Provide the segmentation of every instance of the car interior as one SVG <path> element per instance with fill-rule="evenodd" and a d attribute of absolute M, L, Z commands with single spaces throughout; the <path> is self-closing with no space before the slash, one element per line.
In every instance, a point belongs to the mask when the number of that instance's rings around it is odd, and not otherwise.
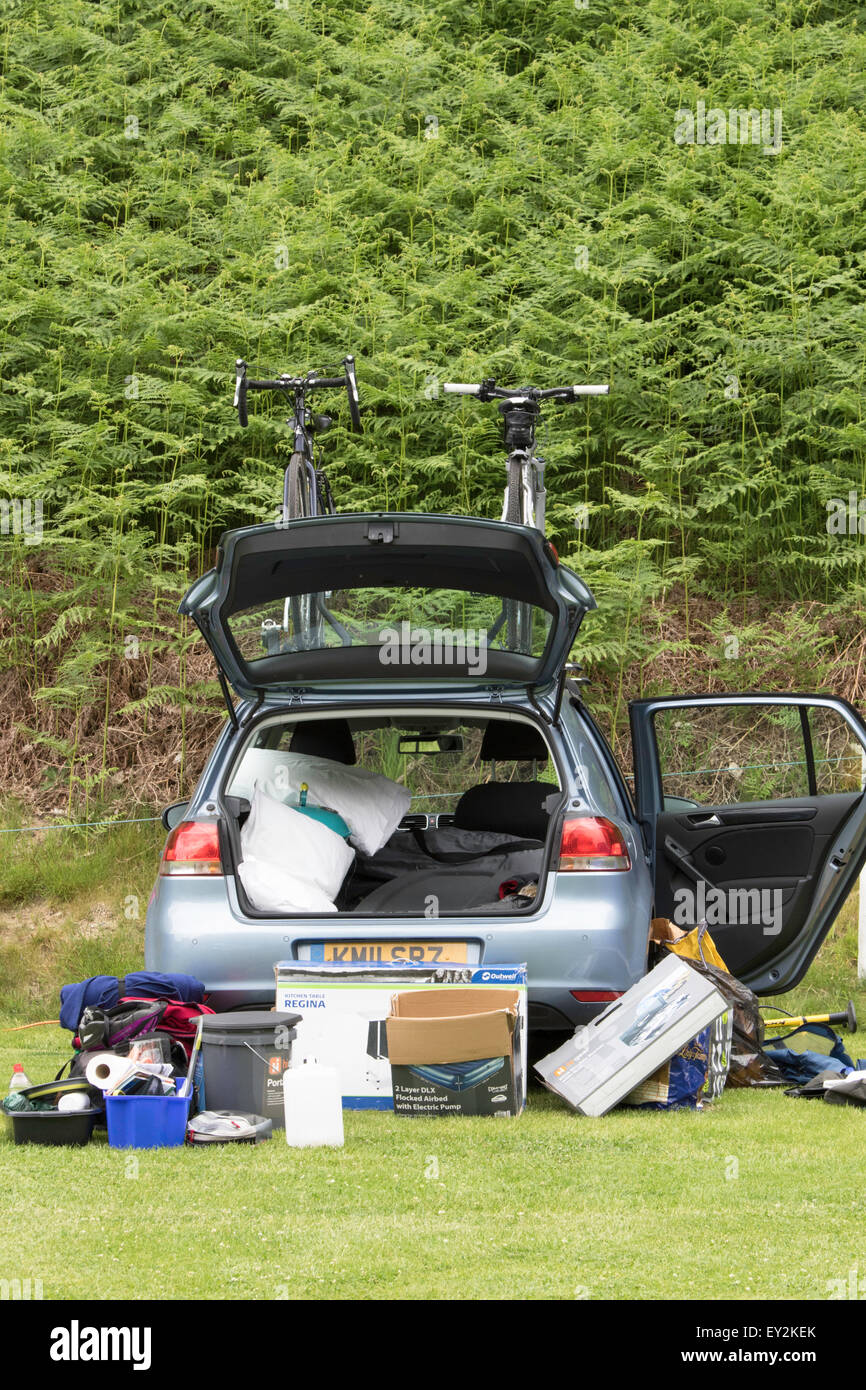
<path fill-rule="evenodd" d="M 374 784 L 402 787 L 412 803 L 375 852 L 359 848 L 334 900 L 334 912 L 363 915 L 430 916 L 482 912 L 533 912 L 552 818 L 563 799 L 554 762 L 540 728 L 526 720 L 472 716 L 386 715 L 294 721 L 280 716 L 261 725 L 243 749 L 228 778 L 224 798 L 230 858 L 237 865 L 243 858 L 243 834 L 256 786 L 276 795 L 275 773 L 289 761 L 301 777 L 308 765 L 311 775 L 322 765 L 378 774 Z M 253 916 L 273 915 L 245 900 L 239 879 L 241 906 Z"/>

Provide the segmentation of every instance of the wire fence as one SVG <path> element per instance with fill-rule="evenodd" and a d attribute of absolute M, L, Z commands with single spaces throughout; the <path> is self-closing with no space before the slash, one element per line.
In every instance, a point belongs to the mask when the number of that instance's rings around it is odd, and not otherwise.
<path fill-rule="evenodd" d="M 27 827 L 0 828 L 0 834 L 11 834 L 28 833 L 49 830 L 93 829 L 103 827 L 135 824 L 154 823 L 161 820 L 160 816 L 140 818 L 111 819 L 94 822 L 71 823 L 59 822 Z"/>
<path fill-rule="evenodd" d="M 798 760 L 793 762 L 775 761 L 769 763 L 736 765 L 736 769 L 731 765 L 718 768 L 711 768 L 672 772 L 668 771 L 667 776 L 674 776 L 678 778 L 729 773 L 735 770 L 739 772 L 785 768 L 808 767 L 806 760 Z M 815 759 L 815 766 L 824 765 L 830 765 L 837 769 L 842 762 L 853 762 L 861 764 L 862 760 L 860 755 L 847 755 L 834 758 Z M 624 773 L 628 779 L 634 780 L 634 773 Z"/>
<path fill-rule="evenodd" d="M 135 824 L 149 824 L 159 822 L 162 816 L 108 819 L 94 822 L 60 822 L 24 827 L 0 828 L 0 834 L 12 834 L 31 833 L 49 830 L 62 830 L 93 829 Z M 762 764 L 747 764 L 737 767 L 737 771 L 762 770 L 808 766 L 803 759 L 792 762 L 774 762 Z M 675 773 L 677 777 L 716 775 L 731 772 L 733 768 L 729 767 L 699 769 Z M 857 754 L 836 758 L 815 759 L 815 766 L 822 764 L 838 767 L 842 762 L 862 762 Z M 423 800 L 448 799 L 459 796 L 458 792 L 431 793 L 423 792 L 412 795 L 412 801 Z M 628 779 L 634 780 L 634 773 L 624 773 Z"/>

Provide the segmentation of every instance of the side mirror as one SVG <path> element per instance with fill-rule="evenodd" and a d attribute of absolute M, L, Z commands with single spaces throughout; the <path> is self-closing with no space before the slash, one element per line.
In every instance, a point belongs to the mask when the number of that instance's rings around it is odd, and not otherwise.
<path fill-rule="evenodd" d="M 188 800 L 174 803 L 163 810 L 161 816 L 161 820 L 163 825 L 167 831 L 173 830 L 184 818 L 185 813 L 189 804 Z"/>

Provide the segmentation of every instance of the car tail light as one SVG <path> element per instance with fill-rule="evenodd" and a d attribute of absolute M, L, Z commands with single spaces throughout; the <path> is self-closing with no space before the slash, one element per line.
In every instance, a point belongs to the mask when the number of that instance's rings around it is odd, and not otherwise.
<path fill-rule="evenodd" d="M 558 870 L 562 871 L 627 870 L 631 867 L 630 860 L 622 832 L 608 819 L 601 817 L 576 817 L 565 819 L 562 829 Z"/>
<path fill-rule="evenodd" d="M 571 990 L 570 992 L 575 999 L 580 1002 L 585 1003 L 612 1002 L 622 996 L 622 991 L 608 990 Z"/>
<path fill-rule="evenodd" d="M 183 821 L 172 830 L 165 845 L 159 871 L 161 875 L 221 875 L 223 871 L 220 855 L 218 825 L 215 821 L 203 822 Z"/>

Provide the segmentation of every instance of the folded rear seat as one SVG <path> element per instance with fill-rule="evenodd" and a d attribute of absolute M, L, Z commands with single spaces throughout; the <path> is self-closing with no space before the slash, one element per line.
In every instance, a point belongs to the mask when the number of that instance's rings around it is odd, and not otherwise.
<path fill-rule="evenodd" d="M 424 914 L 434 899 L 437 912 L 469 912 L 498 900 L 500 885 L 510 879 L 525 881 L 539 876 L 544 853 L 544 843 L 538 843 L 535 847 L 477 856 L 458 866 L 427 862 L 429 866 L 399 873 L 366 894 L 351 910 L 362 914 L 379 913 L 415 915 Z"/>
<path fill-rule="evenodd" d="M 457 803 L 452 824 L 429 830 L 398 830 L 374 857 L 359 857 L 343 903 L 349 911 L 418 914 L 429 906 L 429 898 L 435 898 L 439 912 L 466 912 L 498 902 L 500 886 L 508 879 L 526 880 L 539 877 L 551 814 L 563 796 L 555 783 L 535 781 L 484 782 L 468 789 Z M 497 761 L 533 761 L 536 766 L 548 761 L 548 749 L 537 728 L 517 721 L 491 720 L 485 730 L 479 757 L 495 765 Z"/>
<path fill-rule="evenodd" d="M 542 840 L 518 839 L 513 835 L 499 832 L 464 830 L 454 825 L 423 831 L 399 830 L 374 857 L 359 854 L 343 899 L 346 910 L 365 912 L 382 908 L 393 912 L 425 910 L 424 897 L 438 891 L 429 885 L 432 878 L 448 879 L 443 892 L 453 906 L 440 902 L 443 910 L 469 909 L 497 898 L 499 884 L 512 877 L 523 879 L 539 875 L 544 846 Z"/>

